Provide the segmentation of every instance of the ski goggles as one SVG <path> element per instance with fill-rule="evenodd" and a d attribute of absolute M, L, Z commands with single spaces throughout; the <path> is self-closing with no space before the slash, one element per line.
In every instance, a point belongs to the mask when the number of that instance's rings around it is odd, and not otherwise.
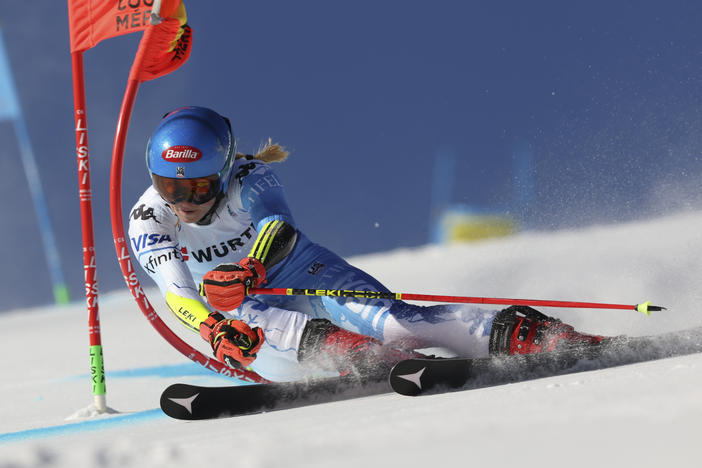
<path fill-rule="evenodd" d="M 185 202 L 200 205 L 208 202 L 217 196 L 220 190 L 220 179 L 217 174 L 206 177 L 190 179 L 182 179 L 163 177 L 152 173 L 153 186 L 162 198 L 169 204 L 175 204 L 181 202 Z"/>

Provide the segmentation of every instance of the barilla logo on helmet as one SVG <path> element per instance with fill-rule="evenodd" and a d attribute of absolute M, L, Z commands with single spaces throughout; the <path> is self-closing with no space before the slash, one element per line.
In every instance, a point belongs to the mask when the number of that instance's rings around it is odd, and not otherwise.
<path fill-rule="evenodd" d="M 182 163 L 193 162 L 202 159 L 202 152 L 198 149 L 194 147 L 186 145 L 174 145 L 162 151 L 161 156 L 165 161 Z"/>

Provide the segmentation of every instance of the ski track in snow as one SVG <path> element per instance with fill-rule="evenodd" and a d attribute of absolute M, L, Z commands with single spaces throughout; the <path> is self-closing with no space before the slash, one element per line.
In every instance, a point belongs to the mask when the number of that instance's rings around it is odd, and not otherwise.
<path fill-rule="evenodd" d="M 698 466 L 702 411 L 702 355 L 694 355 L 610 369 L 566 375 L 489 388 L 415 398 L 389 394 L 245 417 L 187 423 L 166 418 L 157 407 L 161 390 L 175 381 L 212 385 L 232 383 L 190 362 L 164 342 L 147 322 L 127 292 L 100 296 L 101 324 L 107 380 L 107 401 L 114 414 L 97 414 L 91 407 L 86 309 L 82 303 L 4 313 L 0 341 L 5 352 L 0 364 L 0 468 L 33 466 L 40 467 L 182 467 L 218 463 L 241 467 L 440 466 L 446 462 L 462 466 Z M 699 279 L 702 275 L 702 212 L 694 212 L 641 222 L 550 233 L 527 232 L 508 238 L 473 244 L 405 249 L 353 258 L 351 262 L 373 273 L 392 290 L 404 292 L 636 303 L 647 300 L 670 309 L 650 316 L 624 311 L 544 309 L 583 330 L 611 334 L 650 334 L 702 325 Z M 164 320 L 192 345 L 207 353 L 206 345 L 163 313 Z M 151 300 L 157 308 L 161 300 L 151 290 Z"/>

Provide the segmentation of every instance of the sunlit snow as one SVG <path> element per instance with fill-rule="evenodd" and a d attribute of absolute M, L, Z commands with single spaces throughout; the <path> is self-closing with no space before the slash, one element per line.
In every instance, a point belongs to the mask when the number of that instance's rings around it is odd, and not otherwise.
<path fill-rule="evenodd" d="M 87 325 L 87 312 L 80 302 L 67 307 L 19 310 L 1 315 L 0 409 L 0 467 L 193 466 L 269 467 L 450 466 L 499 467 L 590 466 L 698 466 L 702 413 L 702 354 L 476 390 L 415 398 L 390 394 L 245 417 L 199 422 L 183 422 L 166 418 L 157 407 L 161 390 L 174 381 L 226 386 L 229 381 L 200 368 L 171 348 L 151 327 L 125 290 L 125 294 L 102 295 L 100 303 L 110 414 L 98 414 L 91 406 Z M 545 310 L 586 331 L 614 334 L 649 334 L 702 325 L 700 281 L 702 268 L 702 213 L 695 212 L 635 223 L 547 233 L 530 232 L 503 239 L 474 244 L 406 249 L 353 258 L 351 262 L 373 273 L 392 290 L 402 292 L 635 303 L 647 300 L 670 309 L 648 317 L 633 311 L 573 310 Z M 166 316 L 165 320 L 184 337 L 188 332 Z M 206 351 L 198 336 L 188 336 L 188 341 Z M 152 293 L 153 304 L 161 301 Z"/>

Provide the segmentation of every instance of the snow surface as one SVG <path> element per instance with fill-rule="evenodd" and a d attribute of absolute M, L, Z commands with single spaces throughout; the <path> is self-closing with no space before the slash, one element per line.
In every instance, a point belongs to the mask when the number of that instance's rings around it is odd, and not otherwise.
<path fill-rule="evenodd" d="M 175 381 L 222 385 L 230 382 L 188 361 L 161 339 L 126 293 L 103 295 L 100 302 L 109 405 L 114 414 L 96 414 L 91 408 L 92 398 L 88 373 L 87 313 L 82 303 L 60 308 L 19 310 L 1 315 L 0 404 L 0 467 L 181 467 L 192 466 L 273 467 L 446 466 L 622 466 L 700 466 L 702 354 L 476 390 L 415 398 L 391 394 L 238 418 L 186 423 L 167 418 L 157 409 L 161 390 Z M 669 306 L 669 310 L 647 317 L 632 311 L 546 310 L 583 330 L 613 334 L 647 334 L 702 325 L 700 280 L 702 273 L 702 212 L 689 212 L 660 219 L 574 231 L 520 234 L 510 238 L 465 245 L 423 247 L 354 258 L 350 261 L 378 276 L 390 289 L 406 292 L 634 303 L 650 299 L 655 304 Z M 187 340 L 205 351 L 197 339 Z"/>

